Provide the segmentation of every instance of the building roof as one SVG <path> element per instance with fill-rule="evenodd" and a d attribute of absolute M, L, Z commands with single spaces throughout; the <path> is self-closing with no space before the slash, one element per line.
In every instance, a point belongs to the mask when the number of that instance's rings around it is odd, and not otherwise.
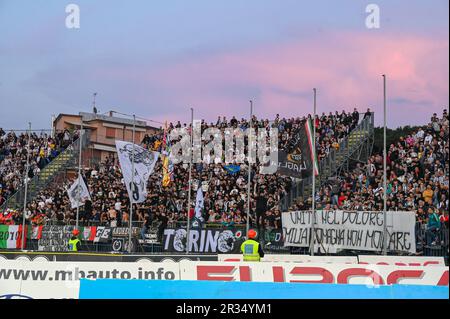
<path fill-rule="evenodd" d="M 81 122 L 74 122 L 66 120 L 65 122 L 64 120 L 64 123 L 72 125 L 76 127 L 80 127 L 81 126 Z M 96 129 L 97 127 L 83 123 L 83 127 L 85 128 Z"/>
<path fill-rule="evenodd" d="M 129 125 L 133 126 L 133 120 L 124 118 L 105 115 L 92 113 L 80 112 L 79 115 L 82 116 L 83 121 L 90 121 L 97 120 L 109 122 L 113 123 Z M 137 126 L 146 127 L 148 126 L 146 122 L 138 120 L 135 121 L 136 125 Z"/>
<path fill-rule="evenodd" d="M 133 126 L 133 120 L 125 118 L 99 114 L 83 112 L 79 112 L 79 114 L 71 114 L 61 113 L 55 118 L 53 123 L 58 122 L 61 117 L 66 116 L 76 117 L 80 118 L 80 116 L 87 127 L 87 122 L 98 121 L 130 126 Z M 151 129 L 159 131 L 160 128 L 148 125 L 146 121 L 136 120 L 135 125 L 139 127 L 147 129 Z M 77 125 L 81 125 L 78 123 L 72 123 L 72 122 L 68 124 Z"/>

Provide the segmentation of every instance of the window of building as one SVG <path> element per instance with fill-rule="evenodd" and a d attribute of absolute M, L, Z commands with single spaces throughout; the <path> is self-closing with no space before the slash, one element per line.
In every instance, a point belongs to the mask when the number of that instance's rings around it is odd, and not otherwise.
<path fill-rule="evenodd" d="M 114 128 L 106 127 L 106 138 L 115 138 L 116 129 Z"/>

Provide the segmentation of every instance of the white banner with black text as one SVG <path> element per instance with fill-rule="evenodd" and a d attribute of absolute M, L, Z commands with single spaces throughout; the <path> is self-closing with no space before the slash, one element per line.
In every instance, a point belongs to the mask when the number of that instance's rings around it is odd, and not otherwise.
<path fill-rule="evenodd" d="M 400 251 L 414 253 L 416 252 L 415 230 L 415 212 L 387 212 L 385 222 L 383 212 L 362 211 L 358 212 L 342 211 L 315 211 L 314 236 L 314 247 L 315 251 L 319 250 L 328 253 L 335 253 L 341 250 L 349 249 L 353 250 L 382 251 L 384 239 L 384 226 L 386 221 L 388 249 L 390 251 Z M 302 247 L 310 247 L 310 243 L 312 232 L 312 211 L 295 211 L 282 213 L 283 238 L 285 246 Z"/>

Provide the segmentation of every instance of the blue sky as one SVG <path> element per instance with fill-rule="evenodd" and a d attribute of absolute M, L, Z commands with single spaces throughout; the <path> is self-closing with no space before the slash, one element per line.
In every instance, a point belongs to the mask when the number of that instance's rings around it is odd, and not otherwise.
<path fill-rule="evenodd" d="M 157 120 L 189 120 L 189 107 L 195 107 L 196 117 L 213 120 L 220 115 L 247 116 L 249 98 L 255 99 L 255 113 L 263 117 L 304 115 L 311 111 L 311 90 L 317 86 L 319 94 L 318 111 L 365 109 L 369 106 L 379 114 L 381 110 L 381 73 L 388 73 L 389 125 L 423 124 L 433 112 L 441 112 L 448 102 L 448 1 L 440 0 L 420 1 L 393 0 L 385 1 L 333 0 L 305 1 L 287 0 L 279 1 L 243 0 L 213 1 L 112 1 L 0 0 L 0 128 L 25 128 L 29 120 L 35 128 L 49 128 L 52 114 L 91 111 L 92 92 L 98 92 L 97 100 L 100 113 L 112 109 Z M 381 9 L 381 28 L 376 30 L 365 28 L 366 6 L 375 2 Z M 67 29 L 65 8 L 70 2 L 80 6 L 80 29 Z M 378 125 L 382 118 L 381 114 L 377 118 Z"/>

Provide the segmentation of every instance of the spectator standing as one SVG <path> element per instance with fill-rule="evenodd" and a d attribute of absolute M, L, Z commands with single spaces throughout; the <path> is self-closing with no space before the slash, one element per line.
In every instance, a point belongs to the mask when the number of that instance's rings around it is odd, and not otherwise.
<path fill-rule="evenodd" d="M 143 227 L 142 225 L 141 233 L 141 237 L 144 241 L 145 239 L 145 235 L 150 227 L 151 225 L 151 219 L 148 213 L 145 213 L 144 218 Z"/>
<path fill-rule="evenodd" d="M 158 227 L 158 240 L 163 243 L 163 239 L 164 229 L 167 229 L 168 219 L 165 213 L 163 212 L 161 213 L 157 212 L 157 218 L 160 223 Z"/>
<path fill-rule="evenodd" d="M 431 209 L 431 206 L 428 210 L 428 220 L 426 233 L 427 241 L 427 245 L 435 245 L 436 243 L 437 232 L 439 231 L 440 227 L 440 222 L 439 217 L 432 207 Z"/>

